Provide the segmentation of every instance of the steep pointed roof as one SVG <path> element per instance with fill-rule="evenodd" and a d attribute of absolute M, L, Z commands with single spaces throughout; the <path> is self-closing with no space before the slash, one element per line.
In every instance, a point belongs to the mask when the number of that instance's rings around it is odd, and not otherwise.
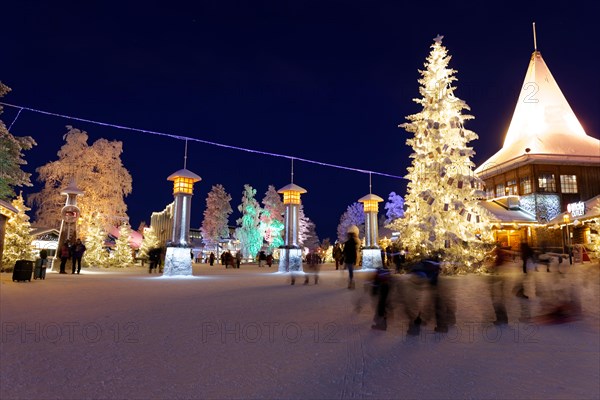
<path fill-rule="evenodd" d="M 590 163 L 595 164 L 600 163 L 600 140 L 588 136 L 571 108 L 543 59 L 539 50 L 532 54 L 521 92 L 502 148 L 474 171 L 479 175 L 489 175 L 500 169 L 506 169 L 517 163 L 527 162 L 533 160 L 541 160 L 553 163 L 581 164 Z"/>

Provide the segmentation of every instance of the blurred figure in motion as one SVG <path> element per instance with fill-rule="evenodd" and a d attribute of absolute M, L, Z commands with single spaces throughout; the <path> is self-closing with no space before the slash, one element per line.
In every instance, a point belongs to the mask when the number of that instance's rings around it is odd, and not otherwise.
<path fill-rule="evenodd" d="M 491 300 L 495 314 L 495 319 L 493 323 L 496 325 L 508 324 L 508 318 L 505 301 L 506 278 L 507 278 L 503 267 L 505 264 L 504 254 L 499 244 L 494 248 L 494 259 L 493 264 L 490 269 L 491 274 L 488 278 L 488 282 Z"/>
<path fill-rule="evenodd" d="M 579 288 L 584 285 L 575 281 L 575 275 L 571 272 L 566 273 L 557 273 L 547 276 L 547 282 L 544 286 L 547 290 L 541 291 L 540 296 L 540 314 L 535 318 L 535 322 L 546 324 L 558 324 L 565 323 L 577 320 L 581 317 L 582 309 L 579 293 Z"/>
<path fill-rule="evenodd" d="M 404 308 L 409 321 L 407 334 L 413 336 L 419 335 L 421 325 L 429 319 L 435 319 L 435 332 L 444 333 L 448 332 L 448 327 L 455 324 L 455 302 L 449 281 L 444 277 L 439 276 L 441 271 L 440 254 L 435 254 L 431 257 L 423 260 L 412 267 L 403 287 Z"/>
<path fill-rule="evenodd" d="M 377 268 L 373 275 L 372 282 L 372 295 L 377 298 L 376 310 L 374 318 L 374 325 L 370 328 L 378 330 L 387 330 L 387 320 L 389 304 L 388 305 L 388 300 L 391 287 L 391 277 L 390 272 L 384 264 L 381 268 Z"/>
<path fill-rule="evenodd" d="M 306 257 L 307 269 L 307 273 L 305 273 L 305 278 L 304 285 L 309 285 L 309 280 L 311 275 L 314 276 L 314 281 L 315 285 L 318 284 L 320 267 L 319 264 L 319 256 L 315 251 L 311 251 Z"/>
<path fill-rule="evenodd" d="M 353 272 L 356 265 L 359 259 L 360 246 L 360 242 L 358 238 L 359 230 L 355 224 L 349 227 L 347 232 L 348 238 L 344 245 L 343 254 L 345 269 L 348 269 L 349 276 L 348 285 L 348 289 L 354 289 L 355 285 Z"/>

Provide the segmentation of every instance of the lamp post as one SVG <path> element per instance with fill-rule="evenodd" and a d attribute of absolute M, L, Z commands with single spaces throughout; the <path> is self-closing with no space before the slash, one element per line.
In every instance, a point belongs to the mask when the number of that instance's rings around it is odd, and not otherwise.
<path fill-rule="evenodd" d="M 189 244 L 189 233 L 191 206 L 191 200 L 193 193 L 193 187 L 194 183 L 200 181 L 201 177 L 190 171 L 184 168 L 170 175 L 167 179 L 174 182 L 173 191 L 174 198 L 173 217 L 173 226 L 171 239 L 167 244 L 167 248 L 165 257 L 164 276 L 192 276 L 192 266 L 190 254 L 191 248 Z"/>
<path fill-rule="evenodd" d="M 365 245 L 362 250 L 362 269 L 368 269 L 381 268 L 383 264 L 381 256 L 381 251 L 378 245 L 378 203 L 384 201 L 382 198 L 376 195 L 369 193 L 369 194 L 359 199 L 358 202 L 363 203 L 365 218 Z"/>
<path fill-rule="evenodd" d="M 284 246 L 280 247 L 280 253 L 279 272 L 293 272 L 302 270 L 302 253 L 299 244 L 299 210 L 301 202 L 300 195 L 308 192 L 303 188 L 293 183 L 291 183 L 278 190 L 278 193 L 283 194 L 283 202 L 285 206 L 285 225 Z"/>
<path fill-rule="evenodd" d="M 56 260 L 60 257 L 60 248 L 64 242 L 74 241 L 77 236 L 77 221 L 80 215 L 80 210 L 77 205 L 77 197 L 84 194 L 77 186 L 74 178 L 72 178 L 68 186 L 59 194 L 67 196 L 65 205 L 61 211 L 61 223 L 57 250 L 52 263 L 51 270 L 52 270 Z"/>

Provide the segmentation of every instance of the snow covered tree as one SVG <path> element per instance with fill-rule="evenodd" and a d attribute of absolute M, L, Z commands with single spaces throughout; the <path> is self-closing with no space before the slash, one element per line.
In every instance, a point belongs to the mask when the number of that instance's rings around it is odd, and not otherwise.
<path fill-rule="evenodd" d="M 313 251 L 320 247 L 320 242 L 316 230 L 316 226 L 313 221 L 307 218 L 306 225 L 306 234 L 305 239 L 301 242 L 301 246 Z"/>
<path fill-rule="evenodd" d="M 9 200 L 15 197 L 14 187 L 19 186 L 31 186 L 30 178 L 31 174 L 25 172 L 21 169 L 21 165 L 26 165 L 27 163 L 23 158 L 22 151 L 31 149 L 37 143 L 30 136 L 20 137 L 13 136 L 8 130 L 2 120 L 0 120 L 0 199 L 5 200 Z M 0 82 L 0 99 L 11 89 Z M 0 105 L 0 115 L 3 111 L 3 107 Z"/>
<path fill-rule="evenodd" d="M 438 36 L 433 43 L 419 80 L 421 98 L 413 100 L 423 107 L 419 113 L 406 117 L 409 122 L 399 125 L 414 136 L 405 141 L 415 151 L 411 154 L 412 164 L 408 169 L 408 186 L 405 202 L 407 208 L 404 219 L 397 220 L 393 224 L 401 233 L 403 245 L 409 247 L 409 255 L 420 258 L 442 251 L 446 272 L 451 273 L 474 271 L 480 268 L 491 239 L 487 214 L 476 202 L 484 195 L 480 190 L 482 183 L 472 172 L 474 165 L 471 159 L 475 151 L 466 144 L 479 137 L 473 132 L 464 128 L 464 122 L 474 117 L 461 113 L 470 108 L 464 101 L 454 96 L 455 87 L 451 84 L 458 79 L 454 75 L 456 71 L 447 67 L 451 58 L 441 43 L 442 37 Z"/>
<path fill-rule="evenodd" d="M 348 228 L 352 225 L 356 225 L 359 229 L 359 236 L 364 238 L 364 225 L 365 221 L 364 208 L 363 203 L 355 202 L 349 206 L 340 218 L 340 222 L 337 228 L 338 241 L 344 242 L 348 239 L 347 232 Z"/>
<path fill-rule="evenodd" d="M 206 244 L 218 245 L 220 238 L 229 237 L 229 232 L 228 223 L 229 217 L 233 210 L 230 204 L 232 198 L 225 190 L 222 185 L 218 184 L 213 186 L 206 199 L 206 207 L 203 214 L 204 217 L 202 222 L 201 229 L 203 240 Z"/>
<path fill-rule="evenodd" d="M 112 256 L 109 263 L 111 267 L 127 267 L 131 265 L 134 261 L 130 245 L 131 229 L 127 223 L 123 223 L 119 228 L 119 236 L 116 241 Z"/>
<path fill-rule="evenodd" d="M 105 243 L 107 236 L 103 228 L 98 221 L 93 220 L 88 223 L 88 230 L 84 240 L 86 250 L 84 253 L 83 260 L 86 265 L 96 267 L 108 267 L 108 254 L 105 248 Z"/>
<path fill-rule="evenodd" d="M 70 181 L 74 177 L 79 188 L 85 193 L 77 199 L 82 216 L 95 213 L 106 231 L 118 221 L 126 217 L 127 207 L 123 199 L 132 192 L 132 177 L 121 163 L 122 142 L 99 139 L 89 146 L 87 142 L 88 136 L 86 132 L 67 126 L 68 132 L 64 135 L 65 143 L 58 153 L 59 159 L 38 168 L 39 180 L 46 184 L 40 192 L 34 194 L 28 199 L 38 206 L 36 214 L 36 224 L 45 226 L 58 228 L 60 224 L 60 211 L 64 205 L 65 199 L 60 192 Z M 85 237 L 87 233 L 87 224 L 83 218 L 79 227 L 80 236 Z"/>
<path fill-rule="evenodd" d="M 402 196 L 398 195 L 394 192 L 390 192 L 388 199 L 388 202 L 386 202 L 384 207 L 387 211 L 386 212 L 386 223 L 390 224 L 393 220 L 404 217 L 404 200 Z"/>
<path fill-rule="evenodd" d="M 304 212 L 304 207 L 301 203 L 298 212 L 298 244 L 302 247 L 306 247 L 305 243 L 308 239 L 310 234 L 310 223 L 311 223 L 310 219 L 306 216 Z"/>
<path fill-rule="evenodd" d="M 150 249 L 157 248 L 160 244 L 160 242 L 153 227 L 146 227 L 143 231 L 143 237 L 139 252 L 140 257 L 148 258 L 148 253 Z"/>
<path fill-rule="evenodd" d="M 279 247 L 284 245 L 284 241 L 282 236 L 282 232 L 285 228 L 283 219 L 283 215 L 285 211 L 285 206 L 282 201 L 280 196 L 273 185 L 269 185 L 268 189 L 262 201 L 263 207 L 260 216 L 260 229 L 264 239 L 269 245 L 268 251 L 271 253 Z"/>
<path fill-rule="evenodd" d="M 19 212 L 7 220 L 5 235 L 5 245 L 2 262 L 4 266 L 13 267 L 16 261 L 21 259 L 30 260 L 34 260 L 34 255 L 31 247 L 32 239 L 30 234 L 31 228 L 28 215 L 25 213 L 31 209 L 25 206 L 21 193 L 17 198 L 12 201 L 12 204 Z"/>
<path fill-rule="evenodd" d="M 236 222 L 239 227 L 236 230 L 236 237 L 240 242 L 241 250 L 244 258 L 254 258 L 261 248 L 263 244 L 263 239 L 259 227 L 260 221 L 259 217 L 261 210 L 260 206 L 255 198 L 256 190 L 247 184 L 244 187 L 242 202 L 238 207 L 238 209 L 242 215 Z"/>

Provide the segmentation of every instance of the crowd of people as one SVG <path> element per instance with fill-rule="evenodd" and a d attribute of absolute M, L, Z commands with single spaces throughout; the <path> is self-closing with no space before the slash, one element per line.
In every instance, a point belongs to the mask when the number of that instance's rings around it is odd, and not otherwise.
<path fill-rule="evenodd" d="M 484 276 L 490 300 L 490 312 L 495 318 L 491 323 L 495 325 L 505 325 L 509 323 L 509 313 L 515 322 L 532 323 L 560 323 L 569 322 L 580 318 L 582 311 L 577 285 L 565 271 L 567 267 L 562 265 L 564 260 L 560 257 L 540 257 L 525 242 L 521 247 L 522 270 L 515 271 L 511 258 L 499 246 L 495 248 L 490 273 Z M 441 274 L 440 252 L 408 266 L 405 274 L 399 276 L 393 275 L 386 265 L 374 271 L 365 284 L 365 293 L 369 293 L 373 298 L 374 315 L 372 328 L 376 330 L 386 330 L 388 319 L 391 314 L 408 322 L 407 335 L 418 336 L 421 332 L 421 328 L 425 323 L 430 324 L 435 332 L 446 333 L 450 327 L 456 324 L 456 292 L 459 288 L 461 281 Z M 368 295 L 357 297 L 355 306 L 359 312 Z M 509 312 L 509 304 L 513 307 Z"/>

